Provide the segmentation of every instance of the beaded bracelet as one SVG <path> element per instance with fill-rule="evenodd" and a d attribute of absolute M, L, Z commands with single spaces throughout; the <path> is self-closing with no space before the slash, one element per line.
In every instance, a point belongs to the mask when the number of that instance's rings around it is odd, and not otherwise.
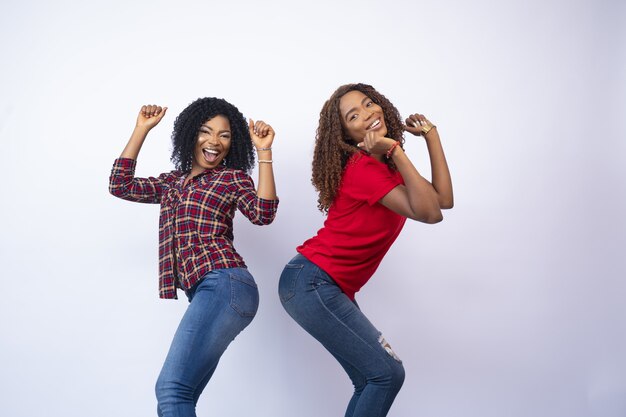
<path fill-rule="evenodd" d="M 392 157 L 392 154 L 394 150 L 400 143 L 399 141 L 396 141 L 389 149 L 386 153 L 386 158 L 389 159 Z"/>
<path fill-rule="evenodd" d="M 259 163 L 273 163 L 273 160 L 258 160 Z"/>
<path fill-rule="evenodd" d="M 270 147 L 266 148 L 256 148 L 257 151 L 269 151 L 273 149 Z"/>

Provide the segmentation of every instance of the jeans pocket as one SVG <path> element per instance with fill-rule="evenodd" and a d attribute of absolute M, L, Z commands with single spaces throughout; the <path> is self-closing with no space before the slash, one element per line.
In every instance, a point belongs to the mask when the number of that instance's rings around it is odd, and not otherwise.
<path fill-rule="evenodd" d="M 302 270 L 304 266 L 303 264 L 287 264 L 284 269 L 280 277 L 279 284 L 279 294 L 281 302 L 285 303 L 291 299 L 295 294 L 296 290 L 296 286 L 299 275 Z"/>
<path fill-rule="evenodd" d="M 230 304 L 231 308 L 237 312 L 241 317 L 254 317 L 257 311 L 259 303 L 259 295 L 257 286 L 252 277 L 246 270 L 245 273 L 240 271 L 230 273 L 231 299 Z"/>

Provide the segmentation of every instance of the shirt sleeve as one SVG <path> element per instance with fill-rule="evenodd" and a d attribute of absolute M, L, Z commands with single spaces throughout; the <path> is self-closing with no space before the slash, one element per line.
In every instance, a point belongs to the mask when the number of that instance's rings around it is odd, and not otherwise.
<path fill-rule="evenodd" d="M 234 186 L 236 187 L 237 199 L 237 206 L 240 212 L 250 220 L 253 224 L 260 225 L 269 225 L 274 219 L 277 211 L 279 200 L 269 200 L 261 198 L 257 196 L 253 181 L 244 171 L 234 171 Z"/>
<path fill-rule="evenodd" d="M 395 187 L 402 184 L 402 178 L 385 164 L 376 160 L 368 155 L 360 153 L 349 160 L 346 166 L 343 179 L 342 190 L 346 195 L 357 200 L 366 201 L 370 205 L 374 205 Z"/>
<path fill-rule="evenodd" d="M 122 199 L 135 202 L 150 203 L 160 203 L 163 194 L 167 186 L 166 180 L 170 174 L 162 174 L 157 178 L 153 177 L 145 178 L 136 178 L 134 175 L 136 164 L 136 160 L 127 158 L 117 158 L 114 163 L 109 181 L 109 190 L 112 195 Z"/>

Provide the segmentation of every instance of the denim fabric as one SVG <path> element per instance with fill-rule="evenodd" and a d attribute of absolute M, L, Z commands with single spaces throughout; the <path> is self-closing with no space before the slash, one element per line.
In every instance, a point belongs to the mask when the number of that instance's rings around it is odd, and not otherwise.
<path fill-rule="evenodd" d="M 241 331 L 250 324 L 257 311 L 259 299 L 257 287 L 253 278 L 246 268 L 227 268 L 210 272 L 193 288 L 187 292 L 190 303 L 178 327 L 156 385 L 158 404 L 157 412 L 159 417 L 189 417 L 196 416 L 195 407 L 199 397 L 215 370 L 221 356 L 228 346 Z"/>
<path fill-rule="evenodd" d="M 279 280 L 279 295 L 284 308 L 293 319 L 324 346 L 337 360 L 348 374 L 354 386 L 354 393 L 348 405 L 345 417 L 385 417 L 404 381 L 404 369 L 400 360 L 393 352 L 380 333 L 361 311 L 356 302 L 347 297 L 332 279 L 321 269 L 301 255 L 296 255 L 285 267 Z"/>

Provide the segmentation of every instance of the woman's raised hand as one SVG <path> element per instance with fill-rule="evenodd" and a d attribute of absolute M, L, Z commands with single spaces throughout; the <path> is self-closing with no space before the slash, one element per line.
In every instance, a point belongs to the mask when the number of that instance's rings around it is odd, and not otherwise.
<path fill-rule="evenodd" d="M 255 122 L 251 119 L 249 119 L 249 132 L 253 143 L 257 150 L 267 149 L 271 148 L 275 135 L 273 128 L 268 124 L 260 120 Z"/>
<path fill-rule="evenodd" d="M 168 108 L 155 105 L 144 105 L 141 109 L 137 118 L 136 127 L 145 129 L 150 130 L 159 123 L 164 116 Z"/>
<path fill-rule="evenodd" d="M 405 130 L 417 136 L 425 136 L 430 130 L 436 126 L 431 123 L 424 115 L 420 114 L 412 114 L 407 118 L 403 127 Z"/>
<path fill-rule="evenodd" d="M 164 116 L 168 108 L 155 105 L 143 105 L 137 118 L 136 125 L 130 138 L 120 157 L 125 158 L 134 159 L 136 160 L 146 137 L 148 133 L 153 127 L 157 125 Z"/>

